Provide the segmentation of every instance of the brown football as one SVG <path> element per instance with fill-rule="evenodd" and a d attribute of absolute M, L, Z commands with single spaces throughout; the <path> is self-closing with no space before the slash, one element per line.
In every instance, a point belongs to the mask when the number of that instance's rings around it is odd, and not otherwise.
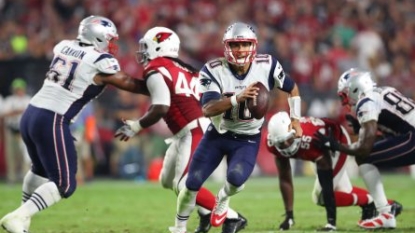
<path fill-rule="evenodd" d="M 258 83 L 253 86 L 255 86 L 259 88 L 257 97 L 254 99 L 247 99 L 247 106 L 253 117 L 257 119 L 261 119 L 266 113 L 268 109 L 269 101 L 269 92 L 263 83 L 259 82 Z"/>

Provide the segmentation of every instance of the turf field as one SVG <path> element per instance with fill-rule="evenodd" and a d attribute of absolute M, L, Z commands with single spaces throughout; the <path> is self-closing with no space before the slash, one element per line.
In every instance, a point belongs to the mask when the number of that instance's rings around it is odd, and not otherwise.
<path fill-rule="evenodd" d="M 165 190 L 155 183 L 140 183 L 121 181 L 96 181 L 78 188 L 77 192 L 71 198 L 60 203 L 35 216 L 32 220 L 31 233 L 164 233 L 168 233 L 167 227 L 174 224 L 175 210 L 175 196 L 172 191 Z M 247 228 L 240 233 L 265 233 L 278 232 L 277 228 L 283 217 L 284 210 L 280 196 L 277 178 L 254 178 L 249 180 L 244 191 L 233 197 L 230 205 L 241 212 L 249 221 Z M 323 208 L 314 205 L 311 201 L 311 192 L 314 179 L 309 177 L 295 178 L 295 218 L 296 224 L 290 232 L 314 232 L 316 228 L 325 225 L 325 212 Z M 398 217 L 398 228 L 392 232 L 415 232 L 415 181 L 406 176 L 384 176 L 384 181 L 388 196 L 401 202 L 404 207 L 403 213 Z M 355 207 L 338 208 L 338 222 L 337 227 L 340 232 L 364 232 L 355 225 L 360 216 L 360 208 Z M 20 185 L 13 186 L 0 184 L 0 215 L 2 216 L 17 206 L 20 201 Z M 195 211 L 189 222 L 189 232 L 194 232 L 198 219 Z M 221 184 L 209 182 L 206 184 L 216 193 Z M 212 228 L 210 232 L 215 233 L 221 232 L 221 228 Z M 361 179 L 357 179 L 352 182 L 363 187 Z"/>

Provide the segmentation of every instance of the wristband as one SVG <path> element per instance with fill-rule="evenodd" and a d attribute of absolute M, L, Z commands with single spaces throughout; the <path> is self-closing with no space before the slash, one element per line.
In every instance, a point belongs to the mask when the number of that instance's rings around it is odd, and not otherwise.
<path fill-rule="evenodd" d="M 232 106 L 234 107 L 238 105 L 237 99 L 236 95 L 234 95 L 230 97 L 230 101 Z"/>
<path fill-rule="evenodd" d="M 139 121 L 139 120 L 134 121 L 132 120 L 128 120 L 127 119 L 126 124 L 129 125 L 134 132 L 137 133 L 140 131 L 141 131 L 142 127 Z"/>
<path fill-rule="evenodd" d="M 299 120 L 301 116 L 301 97 L 299 96 L 292 96 L 294 97 L 289 97 L 288 100 L 289 105 L 290 109 L 290 118 Z"/>

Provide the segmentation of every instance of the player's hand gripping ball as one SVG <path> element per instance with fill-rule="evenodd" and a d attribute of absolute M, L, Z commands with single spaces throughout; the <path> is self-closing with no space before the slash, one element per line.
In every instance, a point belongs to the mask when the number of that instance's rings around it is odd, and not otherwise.
<path fill-rule="evenodd" d="M 259 119 L 263 118 L 266 113 L 268 109 L 269 101 L 269 92 L 265 86 L 260 82 L 259 82 L 254 85 L 254 86 L 259 88 L 257 97 L 255 98 L 251 98 L 247 99 L 247 106 L 249 110 L 254 118 Z"/>

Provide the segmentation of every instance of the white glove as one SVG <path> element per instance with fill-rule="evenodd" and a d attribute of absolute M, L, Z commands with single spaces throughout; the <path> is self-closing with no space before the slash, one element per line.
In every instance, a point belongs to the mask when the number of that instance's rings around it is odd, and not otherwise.
<path fill-rule="evenodd" d="M 120 137 L 120 140 L 123 141 L 127 141 L 132 137 L 134 136 L 141 131 L 142 127 L 139 122 L 139 120 L 133 121 L 135 120 L 124 120 L 124 125 L 118 129 L 117 129 L 114 136 L 116 137 Z"/>

